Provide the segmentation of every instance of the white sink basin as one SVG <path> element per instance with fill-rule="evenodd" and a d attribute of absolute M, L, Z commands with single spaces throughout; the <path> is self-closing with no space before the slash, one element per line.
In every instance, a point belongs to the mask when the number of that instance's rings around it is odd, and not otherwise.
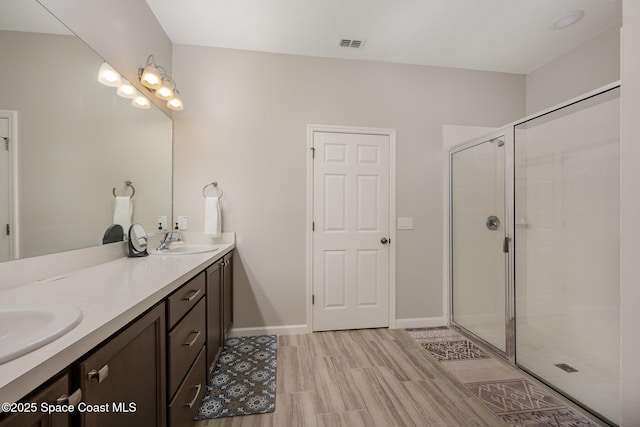
<path fill-rule="evenodd" d="M 219 250 L 223 245 L 219 244 L 197 243 L 191 243 L 175 242 L 171 243 L 167 249 L 158 250 L 154 250 L 150 252 L 151 254 L 162 255 L 173 255 L 190 254 L 208 252 L 213 252 Z"/>
<path fill-rule="evenodd" d="M 14 307 L 6 307 L 0 306 L 0 364 L 4 363 L 30 352 L 60 337 L 75 327 L 82 320 L 82 313 L 76 306 L 57 304 L 55 305 L 22 305 Z"/>

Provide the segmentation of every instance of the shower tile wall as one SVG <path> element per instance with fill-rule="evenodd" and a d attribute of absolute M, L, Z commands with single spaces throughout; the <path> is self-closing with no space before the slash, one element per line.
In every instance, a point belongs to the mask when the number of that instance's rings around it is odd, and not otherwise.
<path fill-rule="evenodd" d="M 619 379 L 619 235 L 620 228 L 619 102 L 617 97 L 582 109 L 576 107 L 570 114 L 544 118 L 515 128 L 516 186 L 516 355 L 518 363 L 613 421 L 618 419 Z M 554 365 L 565 363 L 579 371 L 569 374 Z"/>

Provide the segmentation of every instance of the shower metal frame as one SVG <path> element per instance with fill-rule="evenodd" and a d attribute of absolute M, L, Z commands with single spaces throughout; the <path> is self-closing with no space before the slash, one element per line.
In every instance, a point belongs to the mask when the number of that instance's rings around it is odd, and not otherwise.
<path fill-rule="evenodd" d="M 579 402 L 565 392 L 529 370 L 517 362 L 516 348 L 515 309 L 515 180 L 515 132 L 517 126 L 546 115 L 621 87 L 619 80 L 552 107 L 533 114 L 509 124 L 492 133 L 465 143 L 457 145 L 449 149 L 448 163 L 449 171 L 448 195 L 449 211 L 449 309 L 448 318 L 449 324 L 471 338 L 481 343 L 495 354 L 507 360 L 515 367 L 521 370 L 565 397 L 596 417 L 612 425 L 616 425 L 601 414 Z M 452 217 L 453 193 L 452 178 L 453 154 L 479 145 L 501 136 L 505 136 L 505 210 L 506 214 L 505 223 L 506 237 L 510 238 L 508 257 L 505 270 L 506 279 L 505 284 L 505 295 L 506 353 L 460 325 L 455 323 L 453 319 L 453 228 Z"/>
<path fill-rule="evenodd" d="M 482 137 L 453 147 L 449 151 L 448 161 L 449 173 L 449 231 L 449 323 L 482 343 L 498 355 L 515 364 L 515 282 L 514 278 L 515 266 L 514 198 L 515 172 L 513 163 L 514 133 L 515 125 L 509 125 Z M 509 249 L 505 255 L 506 259 L 505 278 L 505 351 L 498 348 L 454 321 L 454 311 L 453 288 L 454 284 L 453 269 L 453 160 L 454 154 L 470 149 L 499 138 L 504 138 L 504 185 L 505 217 L 502 223 L 504 227 L 504 237 L 508 239 Z"/>

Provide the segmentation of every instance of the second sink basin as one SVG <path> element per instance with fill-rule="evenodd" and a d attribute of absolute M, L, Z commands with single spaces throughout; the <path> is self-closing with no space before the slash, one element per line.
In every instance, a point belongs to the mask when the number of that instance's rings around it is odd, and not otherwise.
<path fill-rule="evenodd" d="M 0 364 L 4 363 L 30 352 L 60 337 L 75 327 L 82 320 L 82 312 L 75 306 L 60 304 L 54 305 L 21 305 L 13 307 L 0 306 Z"/>
<path fill-rule="evenodd" d="M 171 255 L 190 254 L 208 252 L 213 252 L 219 250 L 222 245 L 218 244 L 198 243 L 191 243 L 175 242 L 171 243 L 167 249 L 157 250 L 150 251 L 151 254 L 162 255 Z"/>

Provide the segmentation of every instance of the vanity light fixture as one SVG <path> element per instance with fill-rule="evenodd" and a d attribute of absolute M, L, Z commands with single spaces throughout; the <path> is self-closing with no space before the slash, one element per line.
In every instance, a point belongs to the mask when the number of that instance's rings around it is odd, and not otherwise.
<path fill-rule="evenodd" d="M 148 98 L 147 98 L 139 92 L 138 91 L 136 95 L 132 100 L 132 105 L 137 108 L 142 109 L 149 109 L 150 107 L 150 102 Z"/>
<path fill-rule="evenodd" d="M 106 62 L 101 65 L 98 75 L 98 81 L 104 85 L 117 88 L 117 95 L 124 98 L 131 99 L 131 104 L 135 107 L 141 109 L 150 109 L 150 100 L 141 93 L 125 78 Z"/>
<path fill-rule="evenodd" d="M 176 111 L 180 111 L 184 110 L 184 104 L 182 98 L 177 89 L 175 82 L 163 67 L 156 64 L 153 55 L 149 55 L 146 61 L 144 68 L 140 68 L 138 74 L 142 85 L 154 92 L 157 98 L 167 101 L 167 107 L 172 110 Z"/>
<path fill-rule="evenodd" d="M 184 106 L 182 98 L 179 93 L 179 92 L 176 88 L 174 91 L 174 95 L 172 99 L 168 100 L 167 105 L 167 107 L 171 109 L 171 110 L 180 111 L 184 110 Z"/>
<path fill-rule="evenodd" d="M 174 93 L 173 84 L 171 80 L 170 82 L 170 77 L 166 76 L 162 76 L 161 82 L 161 86 L 155 91 L 156 95 L 159 99 L 168 100 L 172 99 L 174 97 Z"/>
<path fill-rule="evenodd" d="M 135 87 L 127 80 L 123 78 L 122 81 L 121 85 L 118 87 L 117 92 L 118 95 L 124 98 L 132 99 L 136 97 L 137 95 L 137 91 Z"/>
<path fill-rule="evenodd" d="M 98 81 L 104 85 L 111 87 L 118 87 L 121 83 L 121 75 L 106 62 L 104 62 L 101 66 L 99 70 L 98 77 Z"/>
<path fill-rule="evenodd" d="M 162 85 L 162 77 L 159 69 L 163 67 L 159 67 L 155 64 L 153 55 L 149 55 L 146 62 L 145 66 L 142 70 L 140 74 L 140 80 L 142 84 L 146 87 L 150 89 L 155 90 L 159 89 Z"/>

